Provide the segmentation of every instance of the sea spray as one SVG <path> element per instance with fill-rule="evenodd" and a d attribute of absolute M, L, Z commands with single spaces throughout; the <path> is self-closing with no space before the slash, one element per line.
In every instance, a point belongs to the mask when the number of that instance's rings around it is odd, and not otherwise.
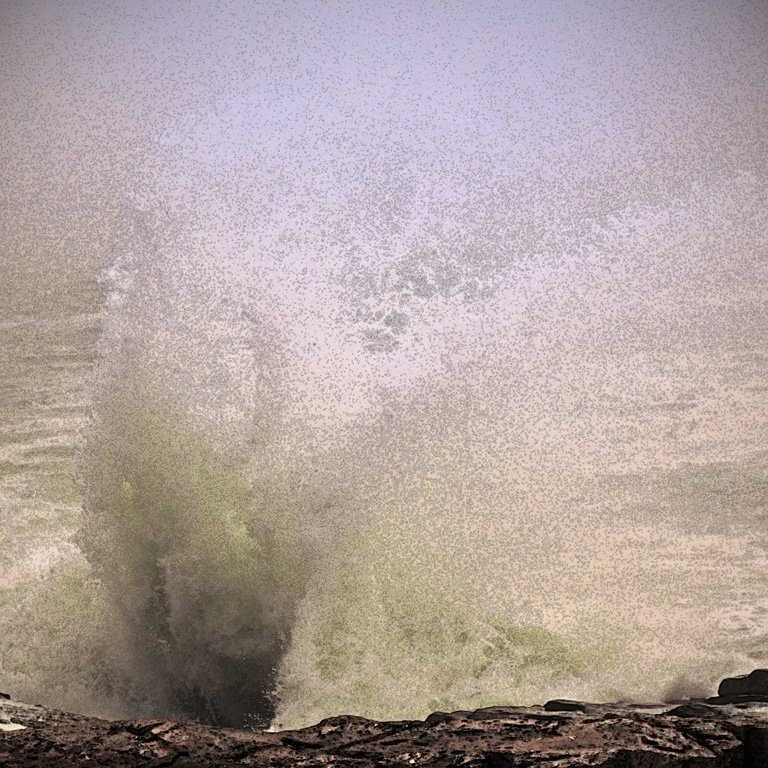
<path fill-rule="evenodd" d="M 596 229 L 589 247 L 575 246 L 559 260 L 532 257 L 506 288 L 478 303 L 438 294 L 423 300 L 396 348 L 369 349 L 344 322 L 330 270 L 315 262 L 302 282 L 293 281 L 292 262 L 252 250 L 229 260 L 221 223 L 185 229 L 171 221 L 149 222 L 108 271 L 86 443 L 80 460 L 85 518 L 79 540 L 82 552 L 63 561 L 29 592 L 4 592 L 4 676 L 24 695 L 101 714 L 191 717 L 220 723 L 301 725 L 343 711 L 393 719 L 493 703 L 533 703 L 557 696 L 594 699 L 659 698 L 683 675 L 688 689 L 710 690 L 714 680 L 752 664 L 765 647 L 759 613 L 766 559 L 753 532 L 766 472 L 754 445 L 763 428 L 761 314 L 753 312 L 763 278 L 756 251 L 744 251 L 743 274 L 727 273 L 727 255 L 739 232 L 712 235 L 697 267 L 701 285 L 688 293 L 663 258 L 665 212 L 641 209 L 654 249 L 646 259 L 634 212 Z M 712 210 L 739 207 L 749 215 L 742 239 L 761 234 L 752 180 L 738 180 L 678 203 L 680 221 L 700 220 L 713 232 Z M 741 299 L 735 316 L 709 311 L 705 277 L 728 275 Z M 664 290 L 646 303 L 631 264 L 642 259 Z M 755 607 L 741 646 L 731 636 L 722 616 Z M 18 647 L 25 627 L 33 627 L 39 652 L 25 655 Z M 724 343 L 739 324 L 749 327 L 734 349 Z M 678 293 L 691 303 L 686 315 L 672 310 Z"/>
<path fill-rule="evenodd" d="M 262 723 L 291 705 L 311 710 L 291 674 L 306 639 L 297 641 L 287 662 L 296 617 L 308 616 L 319 678 L 341 691 L 359 686 L 360 669 L 367 669 L 369 695 L 380 698 L 382 683 L 409 712 L 414 698 L 399 694 L 401 673 L 429 668 L 421 683 L 426 705 L 459 701 L 501 673 L 507 685 L 585 675 L 590 667 L 582 643 L 535 625 L 515 599 L 478 611 L 475 591 L 488 592 L 481 571 L 473 573 L 472 561 L 489 551 L 483 530 L 489 474 L 531 458 L 502 456 L 505 443 L 491 402 L 477 399 L 486 382 L 469 380 L 459 398 L 452 382 L 415 387 L 416 396 L 382 386 L 367 395 L 374 408 L 318 431 L 317 420 L 301 419 L 302 403 L 293 393 L 307 391 L 307 369 L 269 319 L 268 303 L 233 301 L 237 286 L 228 294 L 202 289 L 188 278 L 203 264 L 191 245 L 169 229 L 156 235 L 142 232 L 135 252 L 122 255 L 105 277 L 111 288 L 104 306 L 100 361 L 93 389 L 92 421 L 82 463 L 85 520 L 78 542 L 92 568 L 109 613 L 110 696 L 119 695 L 137 711 L 230 724 Z M 366 711 L 365 699 L 340 695 L 336 705 Z M 471 674 L 452 681 L 467 661 Z M 394 699 L 385 711 L 397 713 Z"/>
<path fill-rule="evenodd" d="M 682 671 L 709 686 L 711 644 L 697 611 L 668 605 L 671 589 L 658 590 L 659 574 L 644 562 L 649 546 L 666 557 L 678 550 L 673 529 L 659 525 L 631 530 L 582 478 L 532 446 L 515 447 L 507 442 L 509 426 L 496 422 L 499 412 L 472 408 L 478 394 L 492 389 L 501 400 L 510 392 L 491 370 L 465 385 L 461 400 L 455 388 L 399 395 L 356 426 L 359 471 L 357 493 L 366 488 L 364 506 L 356 525 L 343 531 L 323 561 L 300 607 L 289 650 L 281 666 L 276 727 L 301 727 L 336 712 L 352 712 L 373 718 L 423 717 L 435 710 L 447 711 L 513 702 L 533 704 L 557 697 L 592 699 L 660 697 L 667 680 Z"/>
<path fill-rule="evenodd" d="M 671 293 L 682 288 L 662 256 L 664 214 L 650 206 L 591 226 L 591 239 L 558 257 L 531 257 L 504 292 L 471 301 L 437 291 L 420 301 L 407 333 L 391 333 L 397 344 L 369 350 L 365 327 L 357 342 L 343 323 L 358 294 L 334 299 L 333 270 L 320 259 L 296 280 L 294 254 L 246 251 L 240 258 L 228 255 L 223 223 L 184 228 L 165 221 L 115 266 L 105 317 L 91 431 L 84 459 L 86 525 L 82 545 L 117 616 L 112 648 L 126 692 L 147 712 L 164 712 L 221 722 L 242 723 L 247 714 L 293 726 L 344 710 L 380 718 L 423 715 L 434 709 L 568 696 L 587 698 L 658 697 L 680 673 L 706 688 L 728 660 L 714 648 L 706 613 L 732 575 L 701 569 L 690 535 L 648 487 L 646 519 L 632 518 L 631 471 L 716 457 L 691 431 L 664 433 L 654 403 L 667 389 L 691 391 L 700 339 L 693 333 L 685 353 L 691 369 L 679 367 L 675 336 L 655 345 L 668 317 L 687 324 L 663 292 L 659 320 L 652 324 L 633 275 L 633 259 L 642 259 Z M 717 200 L 751 196 L 750 179 L 677 202 L 680 218 L 707 221 Z M 653 250 L 647 256 L 626 220 L 642 223 Z M 706 541 L 713 556 L 727 562 L 731 541 Z M 707 307 L 697 298 L 690 315 L 700 317 Z M 721 254 L 703 255 L 721 272 Z M 605 484 L 605 474 L 618 473 L 615 490 Z M 358 247 L 349 268 L 367 255 Z M 691 583 L 702 596 L 690 601 Z"/>
<path fill-rule="evenodd" d="M 120 646 L 122 672 L 135 688 L 132 695 L 148 699 L 160 712 L 234 724 L 250 715 L 262 721 L 270 718 L 269 700 L 275 667 L 289 638 L 292 617 L 304 587 L 307 563 L 298 550 L 289 551 L 268 511 L 260 508 L 236 459 L 213 448 L 187 424 L 180 410 L 161 410 L 152 395 L 151 385 L 144 385 L 138 402 L 130 396 L 121 397 L 119 414 L 101 414 L 99 438 L 91 442 L 92 460 L 85 506 L 86 524 L 79 542 L 116 610 L 115 640 Z"/>
<path fill-rule="evenodd" d="M 252 698 L 255 717 L 294 725 L 343 711 L 398 718 L 485 703 L 540 702 L 550 695 L 598 699 L 660 696 L 667 690 L 712 690 L 711 681 L 764 664 L 768 631 L 765 574 L 768 282 L 765 144 L 764 11 L 760 3 L 708 7 L 567 3 L 438 4 L 196 3 L 147 16 L 140 7 L 86 1 L 84 15 L 32 1 L 3 16 L 5 192 L 0 212 L 1 473 L 0 592 L 0 689 L 45 703 L 127 716 L 172 714 L 241 723 Z M 105 251 L 121 254 L 107 271 L 97 350 L 92 319 L 60 324 L 61 312 L 92 314 Z M 80 497 L 66 474 L 84 431 Z M 255 670 L 235 690 L 226 675 L 246 668 L 249 653 Z M 80 552 L 67 538 L 83 517 Z M 286 583 L 285 602 L 264 586 Z"/>
<path fill-rule="evenodd" d="M 259 393 L 258 381 L 247 394 L 237 377 L 262 374 L 268 362 L 245 345 L 249 358 L 237 354 L 235 318 L 216 315 L 216 298 L 204 294 L 206 304 L 196 303 L 194 290 L 174 282 L 175 273 L 157 252 L 120 257 L 106 277 L 113 285 L 104 309 L 102 357 L 93 389 L 92 421 L 82 462 L 84 524 L 77 540 L 96 577 L 114 622 L 107 642 L 112 666 L 112 687 L 141 712 L 189 718 L 230 725 L 265 724 L 272 718 L 276 668 L 289 642 L 294 614 L 314 565 L 309 539 L 301 537 L 302 521 L 313 519 L 313 501 L 305 503 L 291 471 L 274 470 L 271 444 L 280 414 L 269 409 L 269 392 L 260 400 L 256 416 L 249 409 L 250 398 Z M 198 352 L 208 355 L 217 347 L 210 334 L 228 342 L 222 353 L 201 361 Z M 227 354 L 235 354 L 237 371 L 227 370 Z M 171 304 L 172 314 L 165 314 L 165 301 Z"/>

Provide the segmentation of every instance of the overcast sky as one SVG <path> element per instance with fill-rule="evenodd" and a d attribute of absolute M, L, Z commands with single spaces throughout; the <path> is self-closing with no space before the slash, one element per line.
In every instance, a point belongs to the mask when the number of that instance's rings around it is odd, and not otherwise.
<path fill-rule="evenodd" d="M 600 290 L 606 271 L 590 271 L 584 242 L 589 239 L 628 262 L 615 285 L 623 285 L 644 242 L 626 245 L 634 229 L 645 230 L 657 253 L 685 242 L 678 269 L 655 274 L 698 274 L 689 259 L 743 207 L 748 236 L 760 233 L 753 219 L 764 207 L 768 154 L 768 6 L 759 0 L 515 1 L 312 2 L 308 0 L 123 2 L 4 0 L 0 6 L 0 153 L 5 250 L 12 256 L 23 222 L 27 239 L 70 220 L 87 230 L 103 212 L 125 204 L 164 214 L 202 242 L 199 259 L 216 267 L 233 257 L 241 270 L 259 269 L 291 275 L 275 288 L 289 313 L 296 301 L 317 314 L 347 301 L 346 321 L 381 325 L 368 341 L 385 349 L 402 328 L 403 293 L 410 313 L 437 297 L 476 296 L 524 278 L 514 269 L 535 253 L 569 254 L 582 266 L 583 291 Z M 52 270 L 66 258 L 54 248 L 37 271 Z M 333 297 L 317 287 L 324 281 L 333 285 Z M 693 223 L 706 210 L 707 226 Z M 754 259 L 756 240 L 744 245 Z M 552 278 L 565 280 L 561 263 Z M 640 277 L 632 295 L 643 294 Z"/>
<path fill-rule="evenodd" d="M 466 166 L 472 157 L 490 158 L 505 176 L 562 180 L 574 205 L 588 196 L 629 195 L 647 185 L 718 168 L 765 169 L 768 123 L 768 10 L 763 2 L 731 0 L 523 2 L 307 2 L 116 2 L 4 0 L 0 11 L 0 125 L 5 197 L 14 200 L 48 187 L 80 195 L 79 184 L 114 192 L 157 182 L 169 173 L 182 185 L 195 169 L 239 168 L 251 184 L 276 165 L 326 173 L 328 164 L 356 173 L 378 153 L 415 151 L 425 163 Z"/>

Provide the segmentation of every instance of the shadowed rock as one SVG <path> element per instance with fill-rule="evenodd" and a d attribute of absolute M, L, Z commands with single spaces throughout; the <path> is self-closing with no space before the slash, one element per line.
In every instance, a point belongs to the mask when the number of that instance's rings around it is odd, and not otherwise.
<path fill-rule="evenodd" d="M 731 678 L 726 678 L 719 684 L 718 693 L 718 697 L 728 697 L 748 695 L 758 695 L 767 697 L 761 700 L 768 700 L 768 669 L 757 669 L 747 675 L 743 675 Z"/>
<path fill-rule="evenodd" d="M 670 716 L 690 718 L 705 718 L 718 717 L 724 714 L 716 706 L 695 702 L 689 702 L 676 707 L 663 714 Z"/>
<path fill-rule="evenodd" d="M 195 766 L 261 766 L 273 768 L 336 766 L 363 768 L 375 766 L 470 766 L 534 766 L 568 768 L 595 766 L 602 768 L 724 768 L 763 768 L 768 721 L 746 715 L 724 718 L 679 717 L 638 712 L 629 705 L 582 705 L 566 711 L 548 712 L 542 707 L 495 707 L 480 711 L 435 714 L 425 721 L 378 722 L 351 716 L 330 718 L 304 730 L 264 733 L 161 720 L 103 721 L 2 701 L 0 716 L 24 728 L 0 733 L 0 766 L 7 768 L 33 765 L 104 766 L 111 768 L 146 765 L 188 768 Z"/>
<path fill-rule="evenodd" d="M 576 711 L 585 712 L 585 705 L 584 703 L 571 700 L 557 699 L 545 703 L 544 707 L 545 711 Z"/>
<path fill-rule="evenodd" d="M 258 766 L 280 768 L 332 766 L 354 768 L 431 766 L 435 768 L 467 767 L 556 768 L 768 768 L 768 708 L 755 702 L 713 704 L 711 700 L 691 700 L 665 712 L 663 705 L 618 703 L 600 704 L 555 699 L 544 706 L 524 707 L 496 706 L 478 710 L 431 714 L 425 721 L 378 722 L 350 715 L 330 718 L 305 729 L 280 732 L 256 732 L 159 719 L 108 721 L 27 705 L 0 697 L 0 767 L 7 768 L 50 765 L 123 767 L 147 765 L 186 768 L 197 766 Z"/>

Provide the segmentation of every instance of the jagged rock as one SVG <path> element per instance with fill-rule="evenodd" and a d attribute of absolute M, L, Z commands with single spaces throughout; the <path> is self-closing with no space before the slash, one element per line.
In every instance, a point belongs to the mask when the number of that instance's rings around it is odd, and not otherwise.
<path fill-rule="evenodd" d="M 430 766 L 436 768 L 539 768 L 768 768 L 768 708 L 755 699 L 768 699 L 757 691 L 768 670 L 758 670 L 751 675 L 723 682 L 719 698 L 686 701 L 666 712 L 663 705 L 619 703 L 600 704 L 556 699 L 543 706 L 525 707 L 496 706 L 473 711 L 435 712 L 423 721 L 378 722 L 355 716 L 332 717 L 306 729 L 274 733 L 232 729 L 160 719 L 108 721 L 22 704 L 0 695 L 0 768 L 20 768 L 28 766 L 98 766 L 122 768 L 145 765 L 184 768 L 203 766 L 261 766 L 272 768 L 328 768 L 353 768 Z"/>
<path fill-rule="evenodd" d="M 686 718 L 637 712 L 631 705 L 590 705 L 559 712 L 546 711 L 543 707 L 493 707 L 472 712 L 437 713 L 423 721 L 378 722 L 359 717 L 335 717 L 299 731 L 261 733 L 162 720 L 106 721 L 62 714 L 3 700 L 0 713 L 26 727 L 0 734 L 0 767 L 11 768 L 33 765 L 104 766 L 111 768 L 145 765 L 191 768 L 195 766 L 268 766 L 272 768 L 338 766 L 361 768 L 378 765 L 408 768 L 419 766 L 479 768 L 483 766 L 561 768 L 684 768 L 764 768 L 768 747 L 768 720 L 745 716 L 725 718 Z"/>

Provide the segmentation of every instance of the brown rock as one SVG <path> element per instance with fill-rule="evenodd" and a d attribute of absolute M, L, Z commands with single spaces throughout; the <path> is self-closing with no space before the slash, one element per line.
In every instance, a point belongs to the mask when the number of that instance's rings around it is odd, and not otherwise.
<path fill-rule="evenodd" d="M 23 730 L 0 732 L 0 767 L 15 768 L 30 766 L 146 766 L 184 768 L 196 766 L 269 766 L 273 768 L 334 766 L 351 768 L 433 766 L 437 768 L 494 766 L 580 768 L 587 766 L 602 768 L 767 768 L 764 758 L 768 749 L 768 720 L 743 715 L 724 718 L 684 718 L 638 712 L 629 705 L 583 705 L 585 711 L 546 712 L 543 708 L 494 707 L 473 712 L 437 713 L 424 721 L 378 722 L 351 716 L 331 718 L 306 729 L 276 733 L 262 733 L 163 720 L 106 721 L 54 712 L 1 701 L 0 714 L 26 726 Z"/>

